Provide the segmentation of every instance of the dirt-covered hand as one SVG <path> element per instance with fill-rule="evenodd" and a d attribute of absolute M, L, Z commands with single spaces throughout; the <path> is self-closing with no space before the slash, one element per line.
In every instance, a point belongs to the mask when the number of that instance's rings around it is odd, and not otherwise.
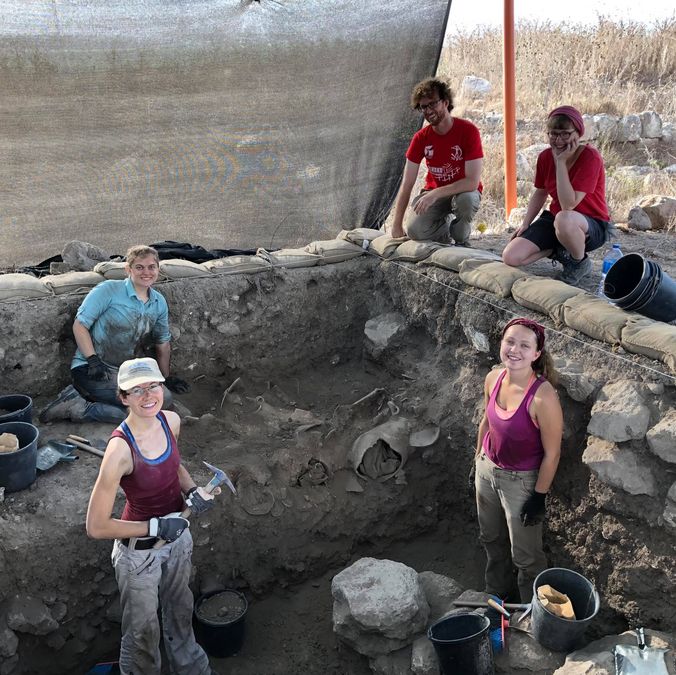
<path fill-rule="evenodd" d="M 176 394 L 184 394 L 189 392 L 191 388 L 189 384 L 184 380 L 178 377 L 174 376 L 170 376 L 166 378 L 164 383 L 166 387 Z"/>
<path fill-rule="evenodd" d="M 215 492 L 210 494 L 202 487 L 195 486 L 186 492 L 186 503 L 193 513 L 194 514 L 198 515 L 212 508 Z"/>
<path fill-rule="evenodd" d="M 179 538 L 184 531 L 189 528 L 189 523 L 187 519 L 179 516 L 172 516 L 170 517 L 151 518 L 149 522 L 149 536 L 153 536 L 168 542 L 172 542 Z"/>
<path fill-rule="evenodd" d="M 543 521 L 545 514 L 545 503 L 546 493 L 540 493 L 534 490 L 530 497 L 526 501 L 523 506 L 520 515 L 521 521 L 524 526 L 533 526 Z"/>
<path fill-rule="evenodd" d="M 88 369 L 87 373 L 89 378 L 96 381 L 110 380 L 110 370 L 108 367 L 96 353 L 87 358 Z"/>

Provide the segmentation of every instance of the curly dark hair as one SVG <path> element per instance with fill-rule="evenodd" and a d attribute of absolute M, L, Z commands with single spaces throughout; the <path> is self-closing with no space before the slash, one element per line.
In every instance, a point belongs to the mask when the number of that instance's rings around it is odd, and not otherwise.
<path fill-rule="evenodd" d="M 453 108 L 453 94 L 447 82 L 438 78 L 426 78 L 415 85 L 412 91 L 410 99 L 410 104 L 413 109 L 418 109 L 421 98 L 432 98 L 435 94 L 442 100 L 446 100 L 449 113 Z"/>

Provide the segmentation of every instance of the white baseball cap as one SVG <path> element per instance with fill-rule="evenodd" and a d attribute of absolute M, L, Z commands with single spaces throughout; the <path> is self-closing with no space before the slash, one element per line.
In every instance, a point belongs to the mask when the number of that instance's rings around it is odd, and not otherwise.
<path fill-rule="evenodd" d="M 123 362 L 120 366 L 118 372 L 117 381 L 119 389 L 125 391 L 129 390 L 138 385 L 150 382 L 164 382 L 165 380 L 155 359 L 151 358 L 138 358 Z"/>

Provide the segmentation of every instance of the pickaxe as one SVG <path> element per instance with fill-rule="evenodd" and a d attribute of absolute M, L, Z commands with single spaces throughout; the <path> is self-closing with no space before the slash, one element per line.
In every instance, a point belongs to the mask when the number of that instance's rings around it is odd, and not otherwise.
<path fill-rule="evenodd" d="M 210 471 L 214 472 L 214 475 L 204 489 L 209 495 L 218 487 L 223 484 L 227 485 L 234 494 L 237 494 L 236 489 L 226 472 L 206 462 L 202 462 Z M 158 549 L 165 545 L 166 541 L 162 539 L 160 539 L 154 544 L 153 549 Z M 187 519 L 191 513 L 191 509 L 188 507 L 181 512 L 180 516 Z"/>

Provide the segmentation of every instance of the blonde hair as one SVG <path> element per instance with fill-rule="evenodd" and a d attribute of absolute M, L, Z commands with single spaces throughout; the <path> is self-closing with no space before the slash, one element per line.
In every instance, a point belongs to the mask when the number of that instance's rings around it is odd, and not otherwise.
<path fill-rule="evenodd" d="M 159 254 L 155 248 L 145 245 L 134 245 L 127 250 L 126 257 L 126 262 L 129 267 L 138 259 L 152 256 L 159 265 Z"/>

